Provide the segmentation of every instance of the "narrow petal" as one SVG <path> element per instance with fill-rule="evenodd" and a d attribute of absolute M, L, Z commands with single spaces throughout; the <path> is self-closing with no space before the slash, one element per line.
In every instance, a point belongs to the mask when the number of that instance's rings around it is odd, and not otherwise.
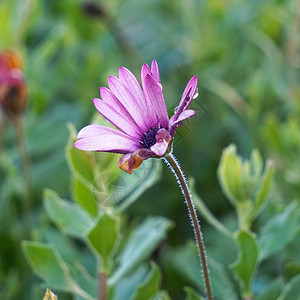
<path fill-rule="evenodd" d="M 162 92 L 161 86 L 159 85 L 151 75 L 147 74 L 145 77 L 145 83 L 144 90 L 145 94 L 147 94 L 151 103 L 155 110 L 158 117 L 159 125 L 167 129 L 169 120 L 168 118 L 167 109 Z"/>
<path fill-rule="evenodd" d="M 146 94 L 145 81 L 146 75 L 151 75 L 151 71 L 148 65 L 146 64 L 145 63 L 142 67 L 141 72 L 141 80 L 144 93 L 145 97 L 146 104 L 148 113 L 149 120 L 151 120 L 151 127 L 157 127 L 159 122 L 159 117 L 156 112 L 155 108 L 147 93 Z"/>
<path fill-rule="evenodd" d="M 146 121 L 145 123 L 145 114 L 144 114 L 142 106 L 137 102 L 135 98 L 130 91 L 118 78 L 111 76 L 110 76 L 108 80 L 108 84 L 110 89 L 115 96 L 121 101 L 123 105 L 138 125 L 142 130 L 142 131 L 146 132 L 148 128 L 147 123 Z"/>
<path fill-rule="evenodd" d="M 152 75 L 157 82 L 160 83 L 160 77 L 158 65 L 156 60 L 153 60 L 151 66 L 151 71 Z"/>
<path fill-rule="evenodd" d="M 177 119 L 173 121 L 172 119 L 174 116 L 170 119 L 170 127 L 169 131 L 171 136 L 173 137 L 176 131 L 176 129 L 182 125 L 182 121 L 195 115 L 195 111 L 191 110 L 185 110 L 185 111 L 181 113 Z"/>
<path fill-rule="evenodd" d="M 122 154 L 134 152 L 135 150 L 139 149 L 139 142 L 135 139 L 119 131 L 105 126 L 99 125 L 89 125 L 80 130 L 77 137 L 79 140 L 73 144 L 75 147 L 81 150 L 90 151 L 100 151 L 107 152 L 122 153 Z"/>
<path fill-rule="evenodd" d="M 184 111 L 180 114 L 176 120 L 175 119 L 174 117 L 175 115 L 170 118 L 170 127 L 184 120 L 193 116 L 194 114 L 195 116 L 195 111 L 193 110 L 186 110 Z"/>
<path fill-rule="evenodd" d="M 184 91 L 178 107 L 176 112 L 172 118 L 172 122 L 176 121 L 176 120 L 183 111 L 187 110 L 190 105 L 192 101 L 197 88 L 197 76 L 195 76 L 191 78 L 186 87 Z"/>
<path fill-rule="evenodd" d="M 123 67 L 122 66 L 119 70 L 119 76 L 120 80 L 131 92 L 134 97 L 138 100 L 139 100 L 144 109 L 146 109 L 146 104 L 144 94 L 139 83 L 135 77 L 127 68 Z"/>
<path fill-rule="evenodd" d="M 123 115 L 116 111 L 114 108 L 104 101 L 96 98 L 94 98 L 93 101 L 94 105 L 101 115 L 117 128 L 123 132 L 137 139 L 139 139 L 143 132 L 140 129 L 136 124 L 136 123 L 131 121 L 131 120 L 126 119 Z"/>

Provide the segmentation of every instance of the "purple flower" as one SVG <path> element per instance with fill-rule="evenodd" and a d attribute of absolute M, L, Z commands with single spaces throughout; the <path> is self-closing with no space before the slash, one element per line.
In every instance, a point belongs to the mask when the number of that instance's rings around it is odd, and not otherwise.
<path fill-rule="evenodd" d="M 194 115 L 194 111 L 188 109 L 196 91 L 197 85 L 197 76 L 192 77 L 188 83 L 184 91 L 178 107 L 174 115 L 169 119 L 162 91 L 162 87 L 157 62 L 153 60 L 151 66 L 151 71 L 147 63 L 142 66 L 141 74 L 142 88 L 135 77 L 127 68 L 123 67 L 119 68 L 119 78 L 110 76 L 108 80 L 109 89 L 104 87 L 100 87 L 100 93 L 102 100 L 97 98 L 93 99 L 94 104 L 99 113 L 119 130 L 100 125 L 89 125 L 80 130 L 77 137 L 79 139 L 73 144 L 76 148 L 87 151 L 91 151 L 110 152 L 123 154 L 117 165 L 123 170 L 131 174 L 133 169 L 137 169 L 145 159 L 152 157 L 163 157 L 172 151 L 172 141 L 177 128 L 182 125 L 182 121 Z"/>

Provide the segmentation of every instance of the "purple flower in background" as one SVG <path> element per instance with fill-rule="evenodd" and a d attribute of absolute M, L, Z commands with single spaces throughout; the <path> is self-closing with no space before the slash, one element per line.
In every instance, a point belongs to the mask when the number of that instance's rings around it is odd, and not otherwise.
<path fill-rule="evenodd" d="M 76 148 L 87 151 L 91 151 L 110 152 L 123 154 L 117 165 L 123 170 L 131 174 L 133 169 L 137 169 L 145 159 L 152 157 L 161 157 L 165 156 L 172 151 L 172 141 L 177 128 L 182 125 L 182 121 L 194 115 L 195 111 L 187 109 L 191 103 L 197 88 L 197 76 L 192 77 L 188 83 L 184 91 L 178 107 L 174 115 L 169 119 L 162 91 L 162 87 L 157 62 L 153 59 L 150 70 L 148 65 L 144 64 L 141 71 L 141 75 L 142 89 L 136 78 L 127 68 L 123 67 L 119 68 L 119 78 L 110 76 L 108 80 L 109 89 L 104 87 L 100 87 L 100 93 L 102 100 L 96 98 L 92 100 L 98 112 L 119 130 L 100 125 L 89 125 L 80 130 L 77 137 L 79 139 L 73 144 Z"/>

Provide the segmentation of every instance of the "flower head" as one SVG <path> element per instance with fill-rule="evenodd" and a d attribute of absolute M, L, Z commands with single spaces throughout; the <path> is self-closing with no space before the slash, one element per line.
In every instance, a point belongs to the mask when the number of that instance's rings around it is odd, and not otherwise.
<path fill-rule="evenodd" d="M 17 115 L 23 111 L 26 105 L 27 99 L 27 86 L 24 77 L 22 68 L 22 61 L 20 57 L 14 51 L 8 50 L 2 50 L 0 53 L 0 103 L 5 113 L 6 113 L 10 116 Z"/>
<path fill-rule="evenodd" d="M 137 169 L 145 159 L 152 157 L 162 157 L 168 154 L 172 149 L 172 141 L 177 128 L 182 125 L 182 121 L 196 114 L 193 110 L 188 109 L 196 91 L 197 85 L 197 76 L 192 77 L 188 83 L 184 91 L 178 107 L 174 115 L 169 119 L 162 91 L 162 87 L 157 62 L 153 60 L 150 68 L 147 64 L 142 65 L 141 76 L 142 89 L 136 78 L 127 68 L 123 67 L 119 68 L 119 78 L 110 76 L 108 80 L 109 89 L 104 87 L 100 87 L 100 93 L 102 100 L 97 98 L 93 99 L 94 105 L 101 115 L 118 129 L 115 129 L 100 125 L 89 125 L 80 130 L 77 137 L 79 139 L 73 144 L 76 148 L 87 151 L 93 151 L 110 152 L 123 154 L 118 163 L 118 167 L 131 174 L 133 169 Z"/>

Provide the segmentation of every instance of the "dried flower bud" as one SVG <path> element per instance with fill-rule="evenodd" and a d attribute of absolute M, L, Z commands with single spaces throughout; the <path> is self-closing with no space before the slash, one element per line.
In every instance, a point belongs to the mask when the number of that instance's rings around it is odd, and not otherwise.
<path fill-rule="evenodd" d="M 22 61 L 18 54 L 13 51 L 9 50 L 0 51 L 0 102 L 4 112 L 10 116 L 21 114 L 24 109 L 26 105 L 28 92 L 27 87 L 22 69 L 23 67 Z"/>

